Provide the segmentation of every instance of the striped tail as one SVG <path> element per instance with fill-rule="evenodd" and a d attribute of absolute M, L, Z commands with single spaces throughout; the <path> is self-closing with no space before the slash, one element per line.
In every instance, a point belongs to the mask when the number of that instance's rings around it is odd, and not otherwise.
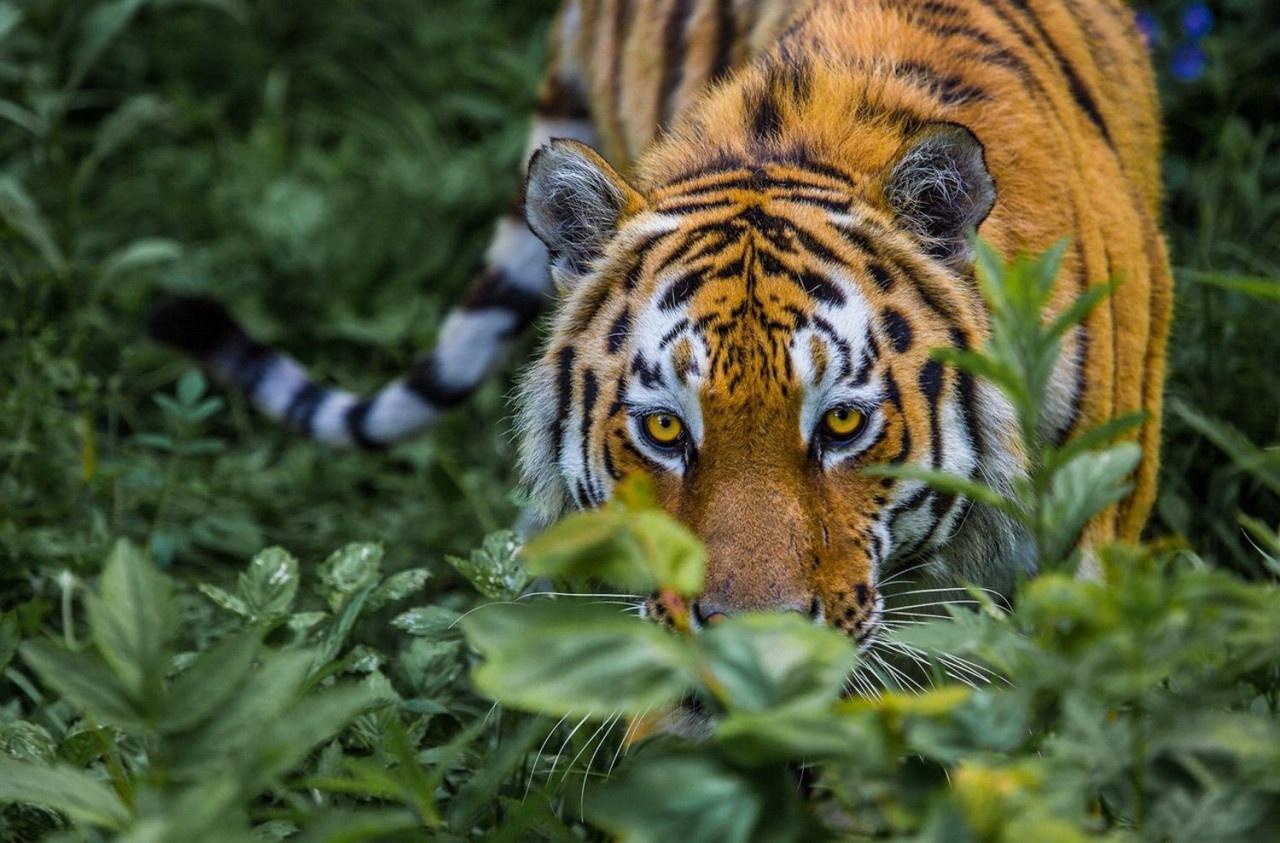
<path fill-rule="evenodd" d="M 180 349 L 198 359 L 214 377 L 242 391 L 259 411 L 296 431 L 331 446 L 380 449 L 412 437 L 434 424 L 446 411 L 465 401 L 502 359 L 506 350 L 540 313 L 550 287 L 545 249 L 520 219 L 510 215 L 501 221 L 482 272 L 463 304 L 450 313 L 443 324 L 436 347 L 421 357 L 410 372 L 367 398 L 317 383 L 294 358 L 251 338 L 218 301 L 204 297 L 174 297 L 159 304 L 148 317 L 148 331 L 154 339 Z"/>

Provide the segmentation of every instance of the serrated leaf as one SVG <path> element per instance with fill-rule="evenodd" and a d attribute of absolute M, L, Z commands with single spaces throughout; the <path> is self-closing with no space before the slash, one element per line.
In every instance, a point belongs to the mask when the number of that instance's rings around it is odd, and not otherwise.
<path fill-rule="evenodd" d="M 91 634 L 99 652 L 136 699 L 144 699 L 157 693 L 167 665 L 165 647 L 175 628 L 176 614 L 170 595 L 169 583 L 149 562 L 135 546 L 122 540 L 117 542 L 108 560 L 101 579 L 100 596 L 87 596 L 88 621 Z"/>
<path fill-rule="evenodd" d="M 368 608 L 372 610 L 388 604 L 402 600 L 421 590 L 431 575 L 430 571 L 425 568 L 411 568 L 396 573 L 386 579 L 375 590 L 369 600 Z"/>
<path fill-rule="evenodd" d="M 55 690 L 72 705 L 101 719 L 128 729 L 138 729 L 144 725 L 146 715 L 134 701 L 129 689 L 116 677 L 103 661 L 88 653 L 73 653 L 46 641 L 29 641 L 20 645 L 19 650 L 24 660 L 46 685 Z"/>
<path fill-rule="evenodd" d="M 446 560 L 482 594 L 492 599 L 513 599 L 521 593 L 529 581 L 529 573 L 517 556 L 520 546 L 519 537 L 513 531 L 505 530 L 487 534 L 483 540 L 480 548 L 472 551 L 467 559 L 454 556 L 446 556 Z"/>
<path fill-rule="evenodd" d="M 1089 520 L 1108 506 L 1122 499 L 1132 487 L 1125 481 L 1141 460 L 1142 450 L 1136 443 L 1126 442 L 1101 451 L 1088 452 L 1079 455 L 1058 469 L 1053 476 L 1048 494 L 1042 502 L 1040 513 L 1045 565 L 1057 564 L 1068 556 L 1081 531 Z"/>
<path fill-rule="evenodd" d="M 245 618 L 251 618 L 253 613 L 249 606 L 240 598 L 216 586 L 206 583 L 198 583 L 197 587 L 199 591 L 219 606 Z"/>
<path fill-rule="evenodd" d="M 376 586 L 381 579 L 381 565 L 384 551 L 380 544 L 368 543 L 351 543 L 331 554 L 320 567 L 319 572 L 326 598 L 332 610 L 337 611 L 355 594 Z"/>
<path fill-rule="evenodd" d="M 620 613 L 610 607 L 546 602 L 529 604 L 491 605 L 470 614 L 463 622 L 468 640 L 486 659 L 474 672 L 475 683 L 485 694 L 512 707 L 548 713 L 575 715 L 598 715 L 622 712 L 637 713 L 673 703 L 693 680 L 691 656 L 685 643 L 656 625 Z"/>
<path fill-rule="evenodd" d="M 411 635 L 420 636 L 438 636 L 446 633 L 455 628 L 461 614 L 440 606 L 424 606 L 411 609 L 397 616 L 392 622 L 393 626 Z"/>
<path fill-rule="evenodd" d="M 240 597 L 253 618 L 271 620 L 288 614 L 293 604 L 299 584 L 298 561 L 283 548 L 273 547 L 263 550 L 254 556 L 247 569 L 238 579 L 238 591 Z"/>
<path fill-rule="evenodd" d="M 205 653 L 186 671 L 174 681 L 165 700 L 163 712 L 156 727 L 163 733 L 178 733 L 192 728 L 209 717 L 228 699 L 238 691 L 259 651 L 259 633 L 254 629 L 249 629 L 220 643 Z"/>
<path fill-rule="evenodd" d="M 45 766 L 0 756 L 0 802 L 18 802 L 36 804 L 60 811 L 76 822 L 121 831 L 130 820 L 129 812 L 112 790 L 100 780 L 86 773 L 64 766 Z"/>

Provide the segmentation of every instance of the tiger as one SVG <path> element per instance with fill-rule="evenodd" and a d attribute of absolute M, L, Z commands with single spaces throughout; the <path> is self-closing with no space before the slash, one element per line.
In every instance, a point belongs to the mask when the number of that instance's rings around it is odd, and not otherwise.
<path fill-rule="evenodd" d="M 190 352 L 267 414 L 328 445 L 381 449 L 418 433 L 466 398 L 545 309 L 544 346 L 521 377 L 516 403 L 520 469 L 541 523 L 608 502 L 624 476 L 648 474 L 660 506 L 706 544 L 705 586 L 689 610 L 695 627 L 757 609 L 800 613 L 866 647 L 883 627 L 885 601 L 902 572 L 918 569 L 927 582 L 974 583 L 1005 595 L 1036 563 L 1027 531 L 1000 513 L 911 479 L 871 476 L 869 464 L 917 466 L 962 475 L 1007 493 L 1028 470 L 1009 400 L 991 384 L 935 358 L 931 348 L 980 349 L 991 335 L 991 316 L 974 276 L 974 233 L 1007 258 L 1069 239 L 1047 317 L 1055 316 L 1092 285 L 1122 278 L 1115 292 L 1066 336 L 1048 387 L 1040 435 L 1052 444 L 1130 411 L 1146 412 L 1134 437 L 1143 451 L 1128 496 L 1089 523 L 1081 547 L 1138 539 L 1154 502 L 1172 283 L 1160 218 L 1160 118 L 1152 67 L 1127 5 L 1110 0 L 566 0 L 553 23 L 551 57 L 538 93 L 521 196 L 498 224 L 472 291 L 444 320 L 437 345 L 406 374 L 367 398 L 317 384 L 293 358 L 253 340 L 218 303 L 200 298 L 174 299 L 153 314 L 151 333 Z M 653 597 L 644 606 L 656 618 L 669 608 Z"/>

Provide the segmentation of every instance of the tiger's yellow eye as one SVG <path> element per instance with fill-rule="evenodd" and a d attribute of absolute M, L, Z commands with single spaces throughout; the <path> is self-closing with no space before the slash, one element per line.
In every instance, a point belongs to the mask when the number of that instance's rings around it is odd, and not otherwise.
<path fill-rule="evenodd" d="M 675 444 L 680 438 L 684 430 L 683 425 L 679 418 L 669 413 L 653 413 L 646 416 L 643 421 L 645 432 L 655 443 L 666 446 Z"/>
<path fill-rule="evenodd" d="M 863 422 L 863 414 L 854 408 L 844 406 L 840 406 L 827 411 L 823 418 L 823 422 L 827 433 L 836 438 L 846 438 L 858 431 Z"/>

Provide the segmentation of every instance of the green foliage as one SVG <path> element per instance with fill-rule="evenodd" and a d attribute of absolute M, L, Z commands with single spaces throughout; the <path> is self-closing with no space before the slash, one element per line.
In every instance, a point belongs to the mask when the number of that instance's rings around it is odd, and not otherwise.
<path fill-rule="evenodd" d="M 145 310 L 165 289 L 222 298 L 253 330 L 347 387 L 366 391 L 405 370 L 459 296 L 515 186 L 553 3 L 486 0 L 252 3 L 235 0 L 48 0 L 0 7 L 0 840 L 586 840 L 617 832 L 632 840 L 1041 839 L 1270 840 L 1280 783 L 1274 580 L 1280 572 L 1280 508 L 1269 444 L 1280 440 L 1280 337 L 1274 281 L 1280 277 L 1280 99 L 1271 70 L 1280 56 L 1275 3 L 1220 0 L 1203 81 L 1162 85 L 1168 130 L 1167 223 L 1179 286 L 1156 534 L 1177 537 L 1144 550 L 1104 553 L 1102 585 L 1052 576 L 1026 586 L 1011 615 L 987 607 L 901 637 L 927 659 L 936 690 L 841 702 L 839 680 L 851 657 L 844 641 L 790 620 L 744 617 L 702 636 L 665 634 L 591 598 L 523 599 L 532 577 L 517 555 L 512 445 L 504 422 L 509 379 L 500 377 L 428 438 L 381 455 L 327 452 L 284 433 L 140 335 Z M 543 577 L 666 586 L 672 598 L 698 591 L 701 550 L 635 491 L 620 507 L 560 526 L 524 555 Z M 986 497 L 1037 526 L 1044 556 L 1061 557 L 1073 508 L 1099 506 L 1125 465 L 1102 465 L 1114 427 L 1040 457 L 1038 487 Z M 1053 342 L 1024 319 L 1040 290 L 1033 283 L 1011 301 L 1007 348 L 1037 352 L 1014 369 L 1027 420 Z M 705 741 L 655 733 L 662 701 L 697 699 Z M 1154 10 L 1174 33 L 1181 0 L 1157 0 Z M 1014 276 L 1047 284 L 1051 267 L 1024 262 Z"/>

